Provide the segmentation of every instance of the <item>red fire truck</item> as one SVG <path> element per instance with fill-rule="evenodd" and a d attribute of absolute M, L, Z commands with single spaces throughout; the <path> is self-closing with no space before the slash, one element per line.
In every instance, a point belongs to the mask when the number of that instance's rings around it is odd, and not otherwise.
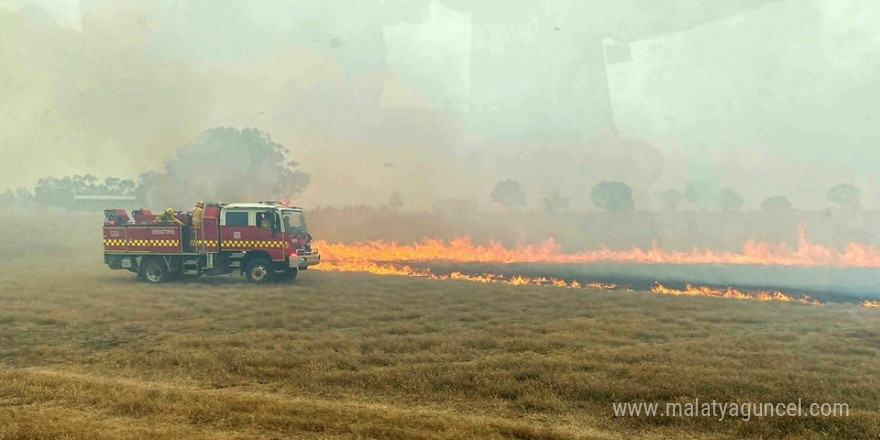
<path fill-rule="evenodd" d="M 112 270 L 126 269 L 155 284 L 180 276 L 222 275 L 238 271 L 254 283 L 263 283 L 276 279 L 294 280 L 298 272 L 320 262 L 320 253 L 310 245 L 311 237 L 307 232 L 303 209 L 275 202 L 225 204 L 205 203 L 202 221 L 191 226 L 191 213 L 175 212 L 175 216 L 183 225 L 156 224 L 157 216 L 146 210 L 133 210 L 131 220 L 125 211 L 120 209 L 105 210 L 105 223 L 103 229 L 104 261 Z"/>

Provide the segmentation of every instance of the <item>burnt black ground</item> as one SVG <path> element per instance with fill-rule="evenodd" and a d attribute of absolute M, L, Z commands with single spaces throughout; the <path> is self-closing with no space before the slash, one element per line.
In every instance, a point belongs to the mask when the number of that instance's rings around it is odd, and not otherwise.
<path fill-rule="evenodd" d="M 612 283 L 637 290 L 649 290 L 656 281 L 671 288 L 682 288 L 687 284 L 724 288 L 732 287 L 744 290 L 777 290 L 790 295 L 806 294 L 823 302 L 858 302 L 865 299 L 880 299 L 880 269 L 869 268 L 813 267 L 739 265 L 708 265 L 634 264 L 605 263 L 581 264 L 514 263 L 506 264 L 429 262 L 412 262 L 407 265 L 418 268 L 429 268 L 436 274 L 447 274 L 456 271 L 467 274 L 491 273 L 508 276 L 553 277 L 568 281 Z"/>

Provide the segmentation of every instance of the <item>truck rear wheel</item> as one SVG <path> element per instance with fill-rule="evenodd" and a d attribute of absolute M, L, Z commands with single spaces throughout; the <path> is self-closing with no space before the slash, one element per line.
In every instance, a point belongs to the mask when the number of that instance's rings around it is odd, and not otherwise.
<path fill-rule="evenodd" d="M 144 264 L 143 273 L 143 277 L 148 281 L 152 283 L 161 283 L 167 280 L 169 277 L 168 269 L 163 262 L 158 261 L 151 259 Z"/>
<path fill-rule="evenodd" d="M 260 258 L 252 261 L 247 265 L 246 274 L 248 280 L 253 283 L 260 284 L 271 281 L 273 276 L 273 269 L 270 261 L 265 259 Z"/>

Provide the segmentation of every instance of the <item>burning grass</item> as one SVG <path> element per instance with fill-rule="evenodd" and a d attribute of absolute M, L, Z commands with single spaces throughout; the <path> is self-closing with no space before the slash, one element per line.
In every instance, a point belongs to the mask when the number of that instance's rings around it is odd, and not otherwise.
<path fill-rule="evenodd" d="M 561 439 L 594 438 L 869 438 L 880 430 L 880 382 L 875 367 L 880 348 L 880 314 L 848 304 L 805 307 L 775 302 L 737 301 L 584 288 L 572 289 L 455 279 L 441 280 L 308 271 L 293 284 L 254 288 L 232 276 L 152 287 L 92 262 L 59 264 L 49 267 L 23 262 L 1 262 L 0 303 L 0 439 L 45 438 L 91 439 L 132 438 L 497 438 Z M 724 401 L 790 401 L 799 397 L 810 401 L 847 402 L 852 410 L 848 418 L 768 418 L 751 420 L 612 418 L 612 401 L 688 401 L 696 397 Z"/>
<path fill-rule="evenodd" d="M 520 275 L 507 276 L 502 274 L 486 273 L 476 275 L 453 271 L 447 275 L 437 274 L 426 268 L 414 268 L 405 265 L 381 264 L 363 261 L 350 260 L 343 262 L 326 262 L 314 269 L 324 271 L 351 272 L 361 272 L 379 275 L 390 275 L 423 278 L 435 280 L 460 280 L 483 284 L 496 283 L 514 286 L 529 285 L 574 289 L 632 290 L 613 283 L 590 282 L 582 283 L 576 280 L 569 281 L 553 277 L 531 277 Z M 821 305 L 821 302 L 804 294 L 792 296 L 778 291 L 747 291 L 729 287 L 722 289 L 705 286 L 686 285 L 685 289 L 669 288 L 657 282 L 651 288 L 652 293 L 682 296 L 703 296 L 730 299 L 793 302 L 812 305 Z"/>
<path fill-rule="evenodd" d="M 676 289 L 667 287 L 659 283 L 655 283 L 650 290 L 654 293 L 682 296 L 703 296 L 719 298 L 745 300 L 771 301 L 792 302 L 813 305 L 821 305 L 821 302 L 806 295 L 794 296 L 788 295 L 778 291 L 752 291 L 742 290 L 731 287 L 722 289 L 705 286 L 694 286 L 689 284 L 683 289 Z"/>
<path fill-rule="evenodd" d="M 377 241 L 350 244 L 316 241 L 315 245 L 333 259 L 349 264 L 360 261 L 396 263 L 420 261 L 441 261 L 495 263 L 532 263 L 581 264 L 601 262 L 655 264 L 718 264 L 751 265 L 806 266 L 880 267 L 880 251 L 869 245 L 851 242 L 842 251 L 807 240 L 805 228 L 801 226 L 798 230 L 798 246 L 793 248 L 781 243 L 776 244 L 750 239 L 744 243 L 740 253 L 695 249 L 685 252 L 660 249 L 655 244 L 648 250 L 637 248 L 625 251 L 602 249 L 570 253 L 561 253 L 561 246 L 551 238 L 540 244 L 507 248 L 496 242 L 485 245 L 474 244 L 469 237 L 461 237 L 448 240 L 428 239 L 408 245 L 393 242 Z"/>

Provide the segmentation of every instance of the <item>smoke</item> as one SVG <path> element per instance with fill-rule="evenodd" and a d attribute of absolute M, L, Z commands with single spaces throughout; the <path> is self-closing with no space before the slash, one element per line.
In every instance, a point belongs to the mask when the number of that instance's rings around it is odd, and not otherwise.
<path fill-rule="evenodd" d="M 873 78 L 880 64 L 880 9 L 870 0 L 711 1 L 645 2 L 634 0 L 581 3 L 557 0 L 504 2 L 444 0 L 224 2 L 155 0 L 146 2 L 4 0 L 0 12 L 0 163 L 20 164 L 0 174 L 0 188 L 32 186 L 39 177 L 79 174 L 131 177 L 162 168 L 164 159 L 211 127 L 254 127 L 271 135 L 312 178 L 299 202 L 306 205 L 382 204 L 397 190 L 408 209 L 430 208 L 436 199 L 463 199 L 488 208 L 494 183 L 510 178 L 523 184 L 529 209 L 538 209 L 548 193 L 571 199 L 572 209 L 588 209 L 590 186 L 604 180 L 623 181 L 632 187 L 637 209 L 651 208 L 652 194 L 699 179 L 742 192 L 746 208 L 756 209 L 767 196 L 784 194 L 799 208 L 824 208 L 826 188 L 843 181 L 863 187 L 866 208 L 880 203 L 871 164 L 878 161 L 872 108 L 880 94 Z"/>
<path fill-rule="evenodd" d="M 298 169 L 298 163 L 287 160 L 285 147 L 272 141 L 269 135 L 253 129 L 238 130 L 230 128 L 216 128 L 202 133 L 196 141 L 181 148 L 175 156 L 168 158 L 162 172 L 151 172 L 142 176 L 141 199 L 151 204 L 161 204 L 183 206 L 199 201 L 272 200 L 288 200 L 300 194 L 309 181 L 309 176 Z"/>
<path fill-rule="evenodd" d="M 880 134 L 870 127 L 876 124 L 874 107 L 880 96 L 880 90 L 872 74 L 880 65 L 880 3 L 860 0 L 832 1 L 794 1 L 772 3 L 755 12 L 707 24 L 687 32 L 643 40 L 632 45 L 632 62 L 609 66 L 616 120 L 621 133 L 674 142 L 681 149 L 689 173 L 745 192 L 748 207 L 753 208 L 772 192 L 787 194 L 798 207 L 817 208 L 826 207 L 825 192 L 836 181 L 852 181 L 875 189 L 877 185 L 873 165 L 880 157 L 875 146 L 880 140 Z M 879 200 L 874 189 L 869 205 L 877 206 Z"/>

